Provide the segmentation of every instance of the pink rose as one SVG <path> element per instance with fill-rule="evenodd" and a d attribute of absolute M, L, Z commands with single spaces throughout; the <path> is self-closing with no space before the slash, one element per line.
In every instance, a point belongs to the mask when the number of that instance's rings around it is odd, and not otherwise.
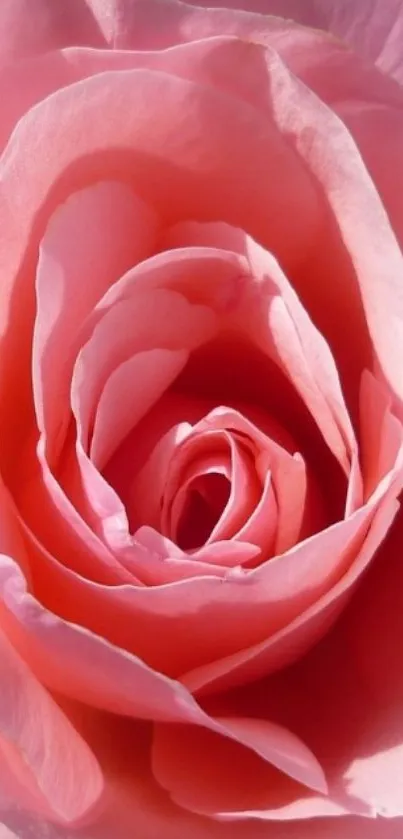
<path fill-rule="evenodd" d="M 402 517 L 397 499 L 403 487 L 403 201 L 403 8 L 393 0 L 260 0 L 243 10 L 200 7 L 169 0 L 2 0 L 0 7 L 0 263 L 1 267 L 0 458 L 2 526 L 0 532 L 0 802 L 5 836 L 40 839 L 399 839 L 403 830 L 403 612 Z"/>

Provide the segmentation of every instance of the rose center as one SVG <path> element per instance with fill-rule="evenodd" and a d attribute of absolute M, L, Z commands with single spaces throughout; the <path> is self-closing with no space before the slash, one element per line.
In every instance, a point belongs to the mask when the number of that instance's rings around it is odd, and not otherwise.
<path fill-rule="evenodd" d="M 182 550 L 189 551 L 200 547 L 206 543 L 226 507 L 230 496 L 231 488 L 230 482 L 225 475 L 218 473 L 213 473 L 200 476 L 187 488 L 182 508 L 176 528 L 176 532 L 171 535 Z"/>

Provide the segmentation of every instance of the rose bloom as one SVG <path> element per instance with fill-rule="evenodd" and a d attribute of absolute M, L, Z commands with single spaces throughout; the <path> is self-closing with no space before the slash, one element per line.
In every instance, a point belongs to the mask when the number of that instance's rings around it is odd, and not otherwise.
<path fill-rule="evenodd" d="M 0 785 L 1 837 L 68 839 L 397 839 L 403 835 L 403 518 L 398 499 L 403 487 L 403 164 L 403 7 L 393 0 L 263 0 L 220 8 L 212 1 L 198 6 L 167 0 L 2 0 L 0 7 L 0 434 Z"/>

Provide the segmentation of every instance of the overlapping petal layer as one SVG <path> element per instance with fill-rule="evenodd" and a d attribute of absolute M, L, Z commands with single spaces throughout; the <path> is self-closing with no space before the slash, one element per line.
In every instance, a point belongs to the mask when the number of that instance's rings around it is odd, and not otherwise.
<path fill-rule="evenodd" d="M 403 333 L 400 289 L 402 216 L 396 180 L 386 173 L 376 131 L 394 135 L 390 155 L 398 160 L 403 95 L 397 85 L 323 33 L 247 11 L 195 7 L 172 0 L 102 0 L 52 7 L 38 0 L 35 32 L 28 15 L 19 29 L 24 2 L 2 4 L 0 25 L 10 28 L 7 55 L 1 56 L 0 89 L 8 90 L 0 123 L 0 270 L 0 430 L 8 445 L 1 450 L 0 665 L 7 688 L 0 704 L 0 771 L 9 800 L 45 819 L 77 826 L 99 808 L 92 839 L 110 839 L 112 804 L 122 815 L 122 839 L 135 829 L 155 836 L 163 823 L 165 835 L 276 837 L 341 836 L 337 816 L 403 816 L 397 778 L 401 769 L 400 686 L 394 651 L 386 656 L 375 636 L 380 607 L 383 638 L 399 637 L 398 568 L 384 572 L 385 559 L 397 556 L 401 519 L 387 542 L 403 485 L 402 387 L 399 362 Z M 304 19 L 356 39 L 358 9 L 328 15 L 313 2 L 304 9 Z M 378 65 L 399 77 L 391 33 L 383 43 Z M 362 51 L 372 55 L 380 30 L 376 26 Z M 346 820 L 356 838 L 362 822 Z M 352 340 L 348 343 L 341 325 L 348 319 Z M 12 57 L 23 53 L 27 60 L 10 66 Z"/>

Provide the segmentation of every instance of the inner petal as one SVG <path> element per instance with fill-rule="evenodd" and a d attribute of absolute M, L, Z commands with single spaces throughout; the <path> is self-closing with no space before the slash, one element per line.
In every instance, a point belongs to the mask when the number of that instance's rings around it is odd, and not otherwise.
<path fill-rule="evenodd" d="M 253 455 L 236 436 L 218 425 L 215 430 L 207 429 L 200 430 L 198 423 L 182 442 L 174 444 L 165 474 L 160 502 L 159 527 L 164 534 L 177 541 L 185 528 L 185 541 L 189 549 L 197 548 L 204 544 L 233 538 L 249 519 L 259 501 L 262 491 L 262 482 L 257 474 Z M 147 464 L 144 472 L 150 473 Z M 210 499 L 209 488 L 213 493 Z"/>
<path fill-rule="evenodd" d="M 186 490 L 186 496 L 177 527 L 176 532 L 176 542 L 181 549 L 186 551 L 193 550 L 205 544 L 208 540 L 215 526 L 221 517 L 229 500 L 231 489 L 231 484 L 225 474 L 218 472 L 211 472 L 197 477 Z"/>

